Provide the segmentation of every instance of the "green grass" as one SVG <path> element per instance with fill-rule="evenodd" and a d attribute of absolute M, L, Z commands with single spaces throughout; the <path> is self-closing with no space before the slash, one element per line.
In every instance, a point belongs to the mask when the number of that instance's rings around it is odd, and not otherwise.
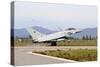
<path fill-rule="evenodd" d="M 67 40 L 63 40 L 65 41 L 61 41 L 57 42 L 57 46 L 97 46 L 97 40 L 73 40 L 69 41 Z M 22 39 L 22 41 L 19 41 L 18 39 L 14 41 L 15 46 L 21 46 L 32 45 L 32 43 L 33 45 L 32 40 L 26 39 Z M 43 45 L 44 44 L 49 45 L 46 43 L 40 43 Z"/>
<path fill-rule="evenodd" d="M 97 40 L 70 40 L 72 41 L 64 40 L 66 41 L 61 41 L 57 42 L 57 45 L 60 46 L 96 46 L 97 44 Z"/>
<path fill-rule="evenodd" d="M 15 40 L 14 43 L 15 46 L 23 46 L 32 45 L 33 44 L 31 40 L 25 39 L 20 40 L 22 41 L 18 40 Z"/>
<path fill-rule="evenodd" d="M 97 59 L 97 50 L 92 50 L 94 49 L 90 50 L 86 49 L 87 50 L 83 49 L 70 50 L 72 49 L 68 50 L 54 50 L 41 52 L 36 52 L 34 53 L 38 53 L 46 55 L 58 57 L 67 59 L 71 59 L 72 60 L 84 62 L 85 61 L 96 61 Z M 33 50 L 33 52 L 34 52 L 34 51 Z"/>

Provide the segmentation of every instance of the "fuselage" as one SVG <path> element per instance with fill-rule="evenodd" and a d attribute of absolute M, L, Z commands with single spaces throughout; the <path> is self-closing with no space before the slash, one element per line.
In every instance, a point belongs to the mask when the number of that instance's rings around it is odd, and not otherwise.
<path fill-rule="evenodd" d="M 71 36 L 71 34 L 69 34 L 69 32 L 74 33 L 70 31 L 60 31 L 62 32 L 58 32 L 51 34 L 46 35 L 39 38 L 34 41 L 36 41 L 41 42 L 53 40 L 62 39 L 66 38 Z"/>
<path fill-rule="evenodd" d="M 79 30 L 74 29 L 72 28 L 65 30 L 64 30 L 50 34 L 46 35 L 39 32 L 34 29 L 30 28 L 27 29 L 27 30 L 31 36 L 33 41 L 36 42 L 51 42 L 52 40 L 52 42 L 56 41 L 60 41 L 65 39 L 71 37 L 71 35 L 79 31 Z"/>

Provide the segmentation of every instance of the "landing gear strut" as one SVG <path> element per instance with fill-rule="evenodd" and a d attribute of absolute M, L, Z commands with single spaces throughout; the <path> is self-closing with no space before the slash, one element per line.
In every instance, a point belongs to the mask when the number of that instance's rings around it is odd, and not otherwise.
<path fill-rule="evenodd" d="M 51 46 L 57 46 L 57 45 L 56 41 L 52 41 L 54 42 L 51 42 Z"/>

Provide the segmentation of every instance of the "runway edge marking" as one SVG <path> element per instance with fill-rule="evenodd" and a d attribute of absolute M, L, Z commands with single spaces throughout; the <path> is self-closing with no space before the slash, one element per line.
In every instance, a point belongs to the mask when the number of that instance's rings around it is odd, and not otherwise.
<path fill-rule="evenodd" d="M 77 61 L 66 59 L 60 58 L 51 56 L 39 54 L 30 52 L 27 52 L 27 54 L 31 54 L 43 57 L 45 57 L 58 60 L 69 62 L 76 63 L 74 62 L 79 62 Z"/>

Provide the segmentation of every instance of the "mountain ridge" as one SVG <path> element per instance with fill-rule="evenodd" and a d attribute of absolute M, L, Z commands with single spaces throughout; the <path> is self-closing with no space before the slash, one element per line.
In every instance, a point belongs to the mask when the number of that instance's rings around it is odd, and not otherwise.
<path fill-rule="evenodd" d="M 96 37 L 97 35 L 97 28 L 85 28 L 87 29 L 83 29 L 82 32 L 75 34 L 71 35 L 74 37 L 77 38 L 82 38 L 84 36 L 88 35 L 89 36 Z M 24 38 L 28 38 L 29 36 L 29 34 L 25 28 L 21 28 L 23 29 L 15 29 L 14 32 L 14 37 Z M 33 28 L 41 33 L 45 34 L 49 34 L 57 32 L 58 31 L 52 30 L 51 30 L 38 26 L 33 26 L 35 27 L 31 27 Z"/>

